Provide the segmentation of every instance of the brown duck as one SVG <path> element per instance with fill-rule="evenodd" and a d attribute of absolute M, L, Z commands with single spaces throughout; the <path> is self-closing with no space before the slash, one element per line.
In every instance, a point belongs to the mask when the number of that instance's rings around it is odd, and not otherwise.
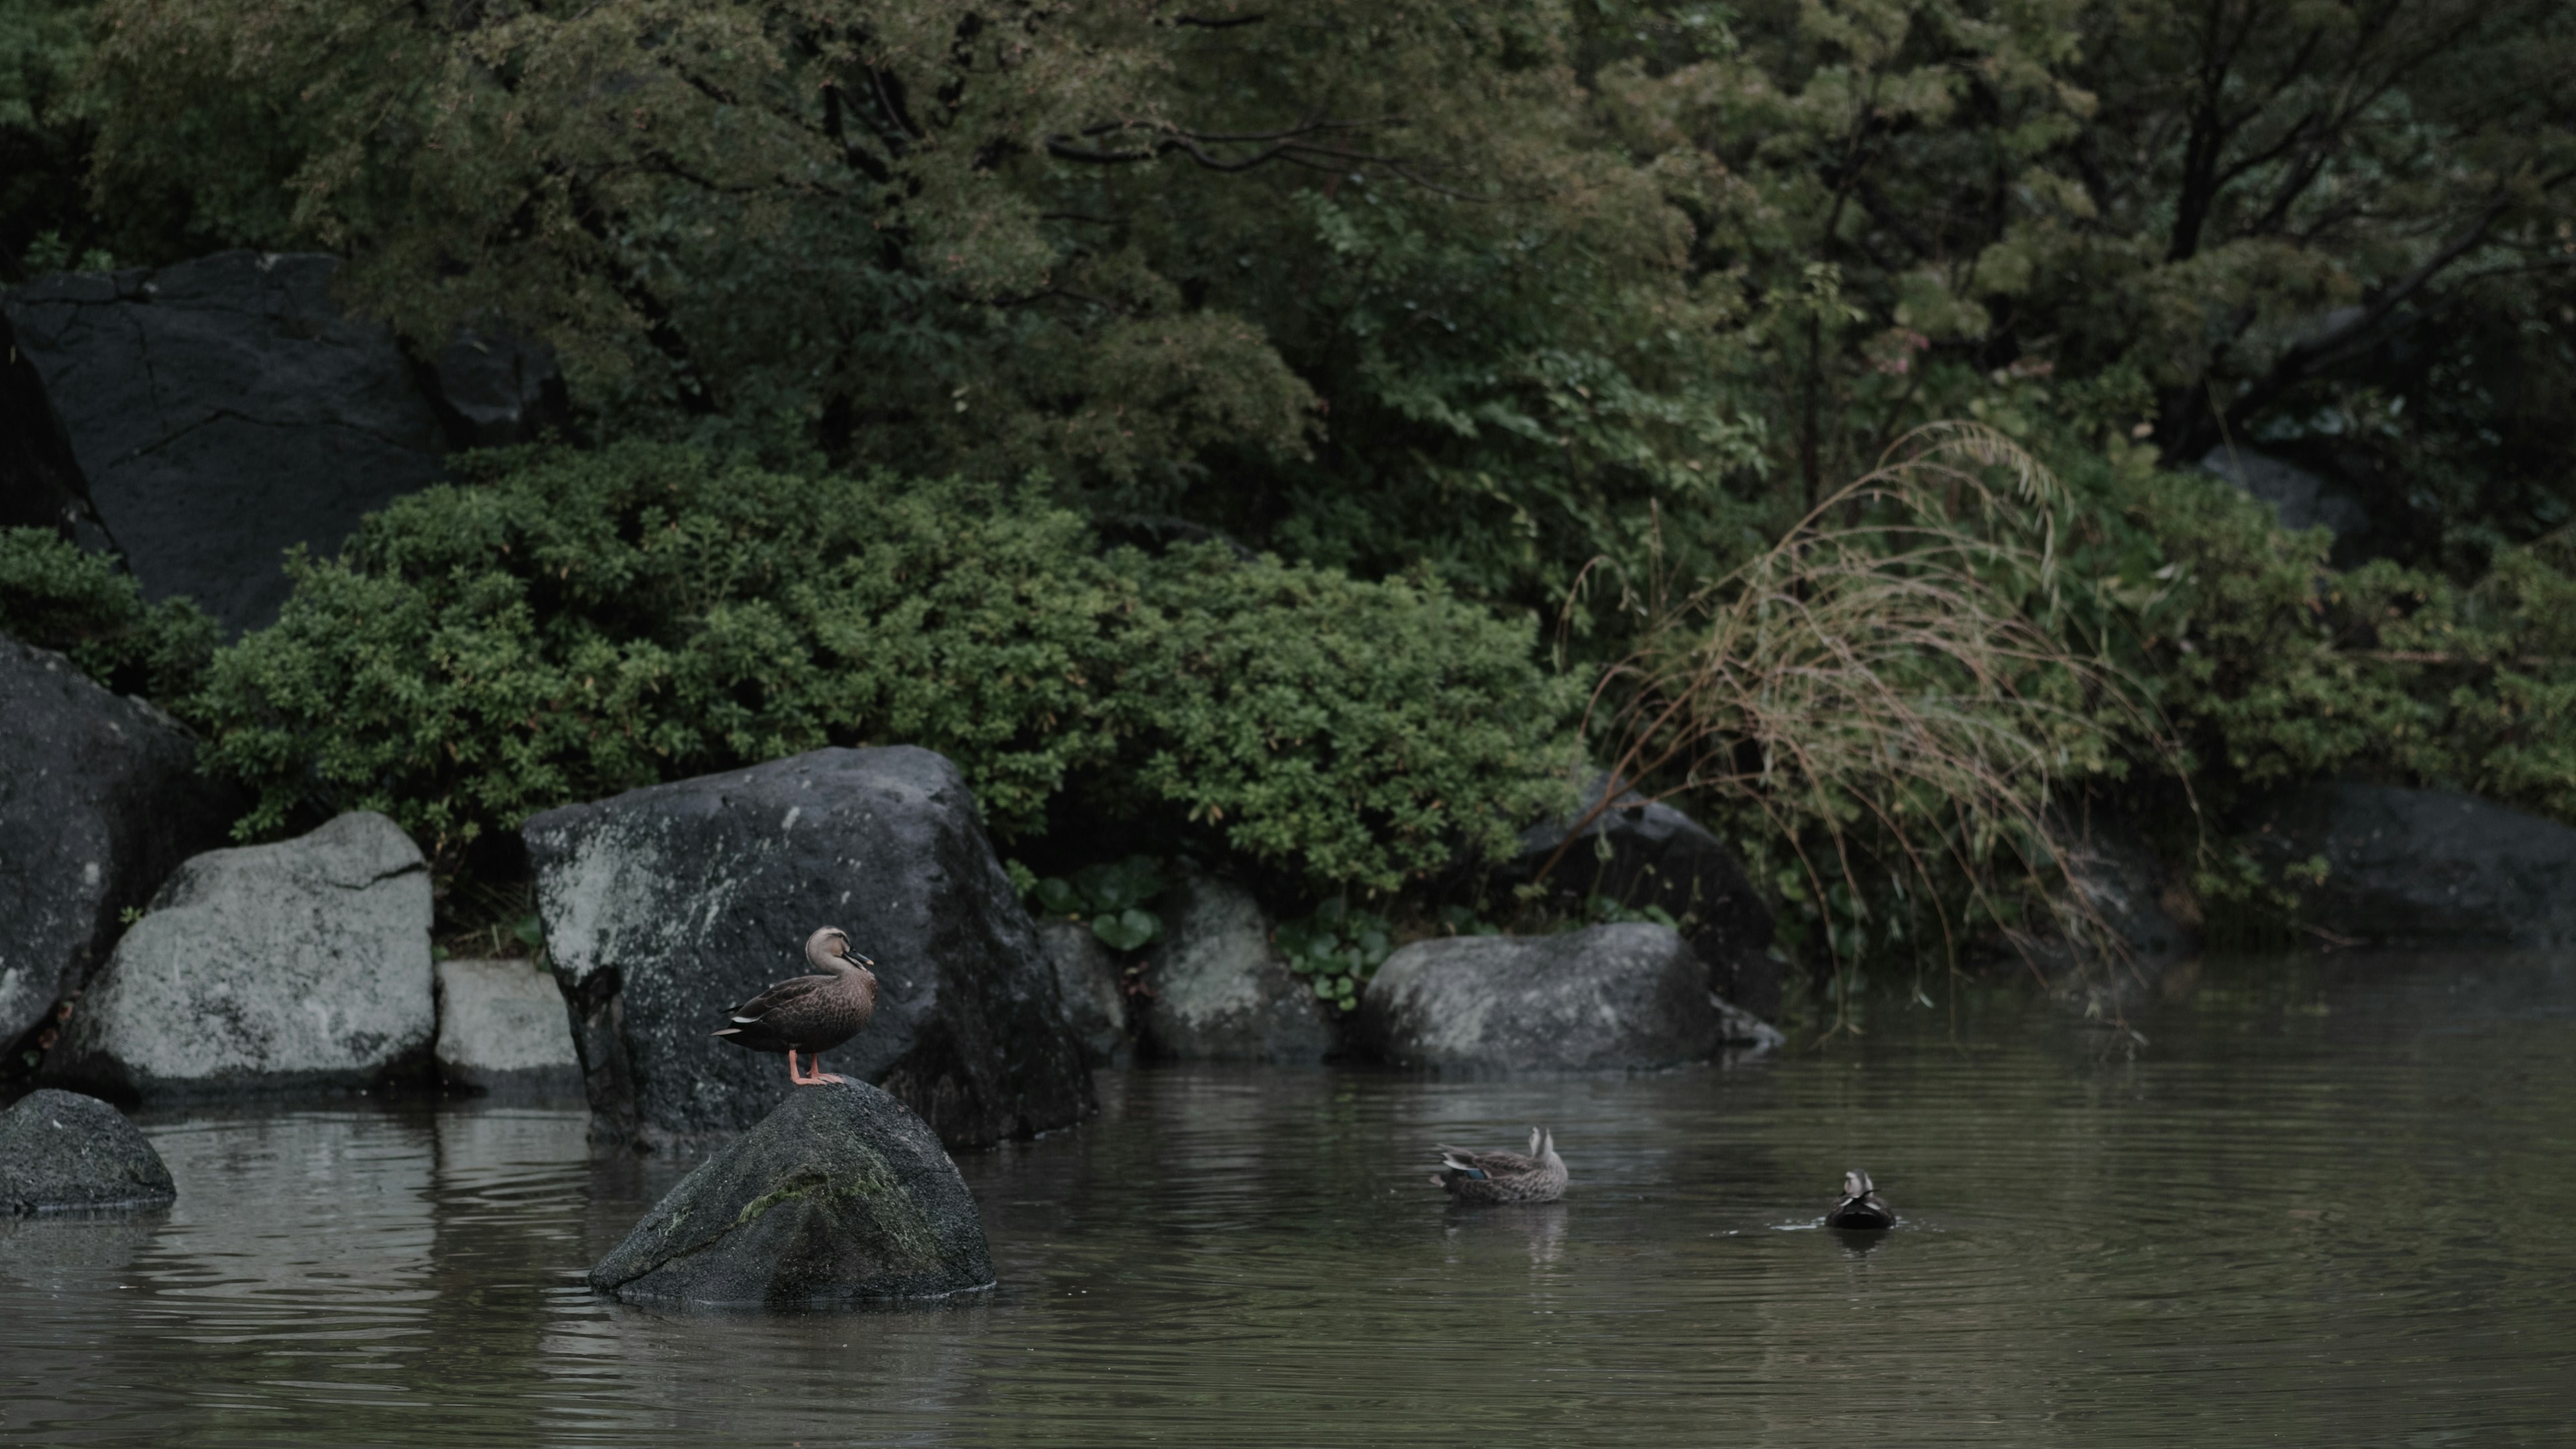
<path fill-rule="evenodd" d="M 1529 1156 L 1501 1151 L 1479 1152 L 1440 1147 L 1443 1169 L 1430 1180 L 1445 1187 L 1453 1201 L 1465 1203 L 1540 1203 L 1558 1200 L 1568 1183 L 1567 1166 L 1554 1150 L 1552 1133 L 1534 1126 L 1531 1130 Z"/>
<path fill-rule="evenodd" d="M 844 931 L 827 926 L 814 931 L 804 946 L 806 960 L 826 974 L 801 976 L 775 984 L 734 1008 L 729 1017 L 733 1024 L 713 1034 L 747 1050 L 786 1054 L 792 1082 L 798 1085 L 840 1084 L 848 1079 L 819 1071 L 819 1054 L 844 1043 L 869 1024 L 874 1007 L 878 980 L 868 968 L 874 962 L 854 952 Z M 810 1074 L 799 1070 L 796 1055 L 801 1051 L 816 1059 Z"/>

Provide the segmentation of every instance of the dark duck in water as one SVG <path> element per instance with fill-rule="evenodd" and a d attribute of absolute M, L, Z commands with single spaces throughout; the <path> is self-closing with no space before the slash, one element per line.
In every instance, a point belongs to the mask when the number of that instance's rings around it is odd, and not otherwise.
<path fill-rule="evenodd" d="M 1453 1201 L 1465 1203 L 1550 1203 L 1561 1196 L 1568 1182 L 1568 1169 L 1553 1147 L 1552 1133 L 1535 1127 L 1531 1129 L 1529 1155 L 1498 1151 L 1479 1153 L 1441 1146 L 1442 1168 L 1430 1181 L 1445 1187 Z"/>
<path fill-rule="evenodd" d="M 748 1050 L 786 1054 L 792 1082 L 800 1086 L 840 1083 L 848 1079 L 819 1071 L 819 1055 L 846 1042 L 870 1023 L 878 981 L 868 968 L 874 962 L 854 952 L 844 931 L 825 926 L 813 932 L 804 946 L 806 960 L 825 974 L 803 976 L 777 983 L 731 1010 L 731 1024 L 713 1034 Z M 816 1059 L 810 1074 L 800 1070 L 796 1057 L 800 1051 Z"/>
<path fill-rule="evenodd" d="M 1824 1218 L 1826 1226 L 1841 1229 L 1885 1229 L 1894 1226 L 1897 1217 L 1892 1210 L 1875 1192 L 1869 1175 L 1866 1171 L 1855 1169 L 1844 1174 L 1841 1200 Z"/>

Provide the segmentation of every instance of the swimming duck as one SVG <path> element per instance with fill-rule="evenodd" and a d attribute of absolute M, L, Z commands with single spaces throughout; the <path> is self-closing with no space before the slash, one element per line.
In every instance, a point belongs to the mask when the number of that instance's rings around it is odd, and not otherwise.
<path fill-rule="evenodd" d="M 1531 1130 L 1528 1156 L 1507 1152 L 1471 1152 L 1444 1146 L 1437 1149 L 1442 1155 L 1442 1170 L 1429 1179 L 1445 1187 L 1453 1201 L 1472 1203 L 1544 1203 L 1558 1199 L 1568 1183 L 1568 1169 L 1553 1147 L 1552 1133 L 1534 1126 Z"/>
<path fill-rule="evenodd" d="M 853 951 L 844 931 L 823 926 L 809 936 L 804 949 L 806 960 L 826 974 L 802 976 L 778 982 L 731 1011 L 732 1024 L 713 1034 L 748 1050 L 787 1054 L 791 1081 L 799 1086 L 843 1083 L 848 1079 L 820 1071 L 819 1054 L 844 1043 L 870 1023 L 878 982 L 868 967 L 875 963 Z M 796 1058 L 799 1050 L 815 1058 L 810 1074 L 800 1070 Z"/>
<path fill-rule="evenodd" d="M 1853 1169 L 1844 1174 L 1841 1200 L 1824 1218 L 1826 1226 L 1843 1229 L 1884 1229 L 1892 1227 L 1897 1219 L 1895 1213 L 1875 1192 L 1870 1176 L 1865 1170 Z"/>

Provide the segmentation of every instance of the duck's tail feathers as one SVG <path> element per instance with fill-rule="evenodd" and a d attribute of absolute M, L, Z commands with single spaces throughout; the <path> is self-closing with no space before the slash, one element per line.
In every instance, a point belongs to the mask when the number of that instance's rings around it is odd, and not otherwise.
<path fill-rule="evenodd" d="M 739 1028 L 732 1027 L 715 1030 L 712 1035 L 719 1037 L 727 1037 L 739 1035 Z"/>
<path fill-rule="evenodd" d="M 1468 1163 L 1460 1161 L 1453 1155 L 1444 1151 L 1443 1164 L 1445 1169 L 1459 1173 L 1476 1180 L 1484 1180 L 1488 1177 L 1485 1171 Z"/>

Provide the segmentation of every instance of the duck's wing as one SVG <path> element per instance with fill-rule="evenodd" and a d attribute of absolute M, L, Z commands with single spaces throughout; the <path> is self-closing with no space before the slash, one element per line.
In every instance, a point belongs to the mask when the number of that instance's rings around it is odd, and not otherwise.
<path fill-rule="evenodd" d="M 834 983 L 835 978 L 823 976 L 804 976 L 776 983 L 733 1008 L 728 1017 L 736 1027 L 755 1025 L 779 1009 L 805 1000 Z"/>
<path fill-rule="evenodd" d="M 1504 1151 L 1470 1151 L 1443 1146 L 1436 1149 L 1441 1153 L 1443 1169 L 1464 1173 L 1476 1178 L 1506 1177 L 1532 1172 L 1538 1165 L 1534 1160 L 1521 1154 Z"/>

